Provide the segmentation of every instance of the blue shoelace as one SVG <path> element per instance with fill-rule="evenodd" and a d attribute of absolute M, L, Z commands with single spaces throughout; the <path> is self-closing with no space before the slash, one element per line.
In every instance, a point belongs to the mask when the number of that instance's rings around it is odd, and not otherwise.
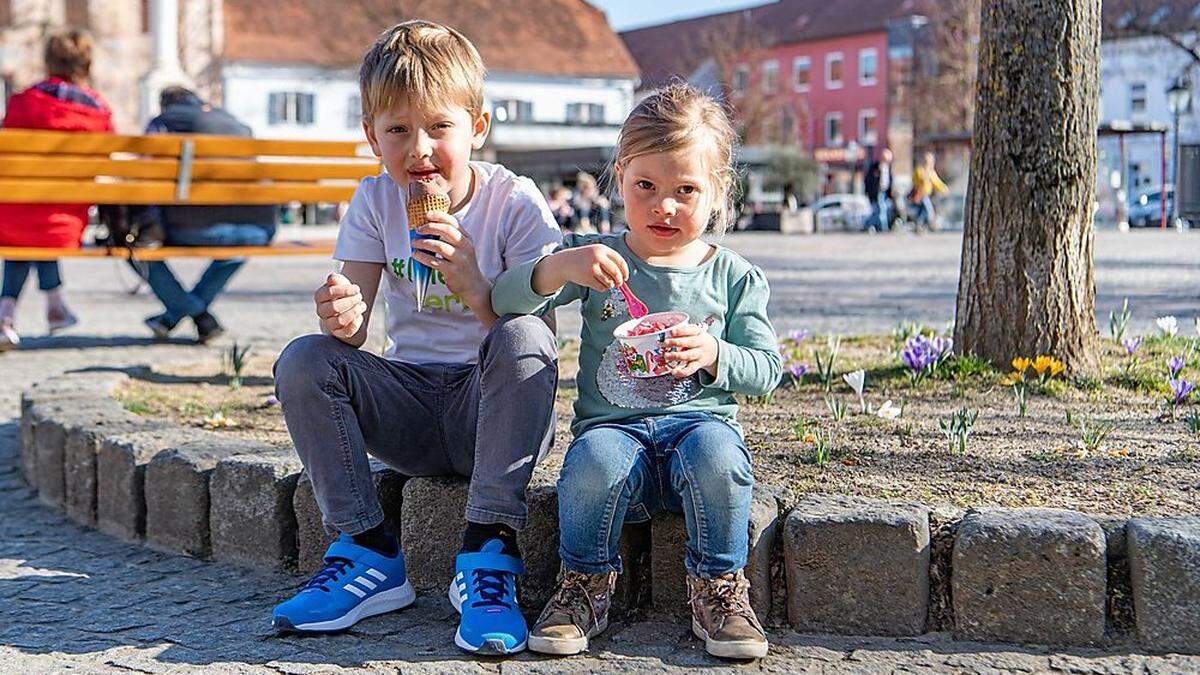
<path fill-rule="evenodd" d="M 486 569 L 478 569 L 473 572 L 473 581 L 475 590 L 481 599 L 472 603 L 472 607 L 498 606 L 497 607 L 511 608 L 511 604 L 506 598 L 508 594 L 507 584 L 505 579 L 508 573 L 496 570 Z"/>
<path fill-rule="evenodd" d="M 342 558 L 334 558 L 329 561 L 325 567 L 314 575 L 305 585 L 301 590 L 307 590 L 313 588 L 328 592 L 329 590 L 327 584 L 337 580 L 340 575 L 344 573 L 346 568 L 352 564 L 352 561 Z"/>

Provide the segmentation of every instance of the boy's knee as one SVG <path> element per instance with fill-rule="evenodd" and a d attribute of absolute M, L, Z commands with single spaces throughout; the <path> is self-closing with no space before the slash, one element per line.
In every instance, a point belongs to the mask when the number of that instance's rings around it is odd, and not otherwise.
<path fill-rule="evenodd" d="M 500 317 L 493 326 L 488 336 L 488 352 L 501 353 L 508 355 L 534 354 L 557 358 L 557 342 L 556 337 L 544 320 L 536 316 L 510 314 Z"/>
<path fill-rule="evenodd" d="M 277 393 L 282 392 L 296 386 L 301 386 L 323 376 L 324 369 L 320 367 L 331 360 L 339 351 L 339 345 L 345 345 L 335 338 L 320 334 L 310 334 L 295 338 L 283 350 L 275 362 L 273 370 Z"/>

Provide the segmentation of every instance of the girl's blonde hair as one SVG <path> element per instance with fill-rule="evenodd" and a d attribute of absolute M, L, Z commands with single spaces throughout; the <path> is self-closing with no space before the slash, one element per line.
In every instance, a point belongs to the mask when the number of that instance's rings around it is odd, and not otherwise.
<path fill-rule="evenodd" d="M 709 229 L 719 234 L 725 232 L 733 220 L 733 207 L 737 177 L 733 158 L 737 134 L 724 108 L 716 101 L 688 84 L 676 82 L 647 96 L 629 114 L 620 131 L 613 163 L 610 168 L 614 178 L 633 158 L 647 154 L 671 152 L 693 146 L 705 149 L 705 166 L 709 173 L 713 204 Z"/>
<path fill-rule="evenodd" d="M 44 57 L 48 77 L 56 77 L 77 84 L 84 84 L 89 80 L 92 61 L 92 40 L 85 32 L 73 30 L 50 36 L 45 44 Z"/>

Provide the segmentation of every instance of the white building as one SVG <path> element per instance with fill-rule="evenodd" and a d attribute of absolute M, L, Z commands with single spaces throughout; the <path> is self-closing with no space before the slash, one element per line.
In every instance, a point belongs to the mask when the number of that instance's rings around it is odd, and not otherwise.
<path fill-rule="evenodd" d="M 1190 76 L 1192 84 L 1192 112 L 1180 117 L 1180 141 L 1184 143 L 1200 143 L 1200 81 L 1190 56 L 1164 39 L 1156 37 L 1107 38 L 1101 45 L 1101 90 L 1100 121 L 1118 125 L 1123 122 L 1163 124 L 1167 130 L 1165 159 L 1167 181 L 1173 174 L 1173 115 L 1169 107 L 1166 93 L 1179 76 Z M 1144 134 L 1126 138 L 1124 177 L 1131 198 L 1158 187 L 1163 171 L 1162 137 L 1157 134 Z M 1115 138 L 1104 138 L 1100 143 L 1101 162 L 1106 174 L 1120 168 L 1119 145 Z"/>

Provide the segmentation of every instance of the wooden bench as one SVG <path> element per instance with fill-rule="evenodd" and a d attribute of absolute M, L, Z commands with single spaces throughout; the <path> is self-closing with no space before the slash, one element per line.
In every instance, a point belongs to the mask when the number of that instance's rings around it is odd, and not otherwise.
<path fill-rule="evenodd" d="M 0 203 L 66 203 L 152 205 L 262 205 L 292 202 L 349 202 L 360 179 L 379 173 L 380 163 L 363 144 L 353 142 L 255 139 L 234 137 L 178 134 L 134 135 L 8 129 L 0 130 Z M 139 260 L 160 260 L 175 257 L 217 258 L 314 254 L 331 255 L 334 242 L 326 241 L 279 241 L 267 247 L 166 247 L 134 249 L 132 256 Z M 130 256 L 128 249 L 90 245 L 77 250 L 0 246 L 0 259 L 45 260 L 67 257 Z"/>

